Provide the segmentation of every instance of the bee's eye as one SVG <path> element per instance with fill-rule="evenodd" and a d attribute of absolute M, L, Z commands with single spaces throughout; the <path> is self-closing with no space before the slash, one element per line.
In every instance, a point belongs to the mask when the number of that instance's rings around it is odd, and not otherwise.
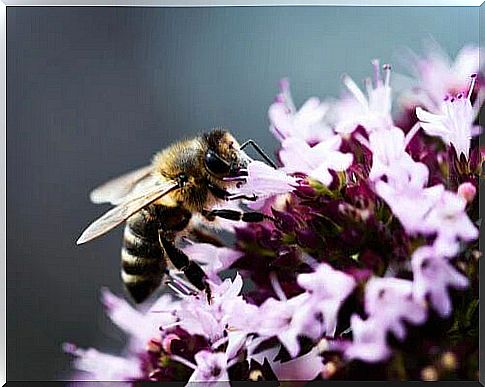
<path fill-rule="evenodd" d="M 207 169 L 211 172 L 216 175 L 224 175 L 230 173 L 230 164 L 223 159 L 216 153 L 212 150 L 208 150 L 205 156 L 205 162 Z"/>

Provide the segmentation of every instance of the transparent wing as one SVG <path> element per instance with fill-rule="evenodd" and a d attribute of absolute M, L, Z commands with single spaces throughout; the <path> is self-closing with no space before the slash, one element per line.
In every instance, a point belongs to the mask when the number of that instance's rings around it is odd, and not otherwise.
<path fill-rule="evenodd" d="M 97 204 L 102 203 L 110 203 L 116 205 L 124 201 L 125 197 L 132 192 L 137 185 L 150 177 L 153 170 L 153 165 L 149 165 L 135 170 L 113 179 L 94 189 L 90 194 L 90 199 L 92 202 Z"/>
<path fill-rule="evenodd" d="M 77 241 L 77 245 L 85 243 L 102 235 L 119 225 L 132 215 L 161 197 L 178 188 L 178 183 L 173 181 L 165 182 L 161 182 L 159 181 L 150 187 L 145 187 L 144 191 L 137 194 L 130 194 L 128 198 L 120 204 L 107 212 L 95 221 L 85 230 Z"/>

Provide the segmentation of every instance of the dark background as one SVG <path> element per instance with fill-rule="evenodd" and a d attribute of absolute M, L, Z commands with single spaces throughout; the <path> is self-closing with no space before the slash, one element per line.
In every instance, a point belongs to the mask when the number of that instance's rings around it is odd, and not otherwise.
<path fill-rule="evenodd" d="M 69 377 L 69 357 L 61 352 L 61 343 L 67 341 L 111 351 L 123 348 L 123 336 L 106 319 L 99 301 L 99 289 L 105 285 L 117 293 L 123 292 L 118 270 L 121 229 L 84 246 L 76 247 L 75 241 L 83 229 L 106 208 L 90 204 L 87 196 L 90 189 L 111 177 L 147 163 L 153 153 L 174 140 L 216 126 L 227 126 L 240 139 L 253 138 L 271 152 L 277 144 L 268 131 L 267 109 L 277 91 L 277 81 L 286 75 L 291 79 L 296 103 L 300 105 L 308 96 L 339 95 L 341 73 L 348 72 L 357 82 L 371 73 L 370 60 L 376 57 L 394 64 L 397 71 L 405 71 L 398 63 L 400 48 L 407 47 L 420 51 L 424 39 L 431 36 L 453 56 L 465 43 L 478 43 L 478 8 L 281 7 L 273 8 L 105 8 L 7 7 L 7 376 L 9 381 L 65 379 Z"/>

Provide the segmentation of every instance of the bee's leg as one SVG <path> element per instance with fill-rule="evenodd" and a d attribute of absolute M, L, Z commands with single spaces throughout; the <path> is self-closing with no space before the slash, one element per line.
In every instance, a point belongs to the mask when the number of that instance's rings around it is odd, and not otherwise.
<path fill-rule="evenodd" d="M 210 182 L 207 182 L 207 186 L 210 192 L 216 197 L 220 199 L 228 201 L 233 200 L 244 199 L 248 200 L 253 201 L 257 200 L 257 196 L 253 194 L 253 195 L 249 196 L 244 194 L 232 194 L 224 189 Z"/>
<path fill-rule="evenodd" d="M 273 218 L 262 213 L 258 212 L 245 212 L 229 209 L 216 209 L 214 210 L 207 210 L 202 212 L 203 216 L 210 221 L 214 220 L 217 217 L 235 221 L 242 221 L 250 223 L 256 222 L 260 222 L 264 220 L 274 220 Z"/>
<path fill-rule="evenodd" d="M 235 194 L 227 197 L 226 200 L 236 200 L 243 199 L 251 201 L 255 201 L 259 198 L 254 194 L 250 196 L 243 194 Z"/>
<path fill-rule="evenodd" d="M 165 251 L 167 256 L 175 267 L 183 272 L 190 283 L 200 290 L 205 290 L 209 301 L 211 298 L 211 292 L 210 287 L 207 281 L 207 276 L 201 267 L 195 262 L 190 260 L 188 256 L 183 251 L 176 247 L 172 241 L 168 239 L 164 232 L 160 230 L 159 235 L 160 241 Z"/>

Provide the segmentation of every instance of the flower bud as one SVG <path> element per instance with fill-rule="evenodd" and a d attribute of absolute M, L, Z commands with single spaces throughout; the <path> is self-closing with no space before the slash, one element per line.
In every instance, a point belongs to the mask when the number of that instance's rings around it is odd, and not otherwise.
<path fill-rule="evenodd" d="M 337 371 L 337 367 L 335 363 L 331 361 L 324 365 L 322 373 L 322 377 L 325 379 L 331 378 L 336 372 Z"/>
<path fill-rule="evenodd" d="M 429 366 L 424 368 L 423 368 L 421 372 L 421 376 L 422 380 L 427 381 L 434 381 L 438 380 L 438 373 L 435 367 L 431 366 Z"/>
<path fill-rule="evenodd" d="M 154 338 L 150 340 L 149 340 L 147 344 L 147 351 L 157 353 L 160 351 L 161 344 L 159 340 Z"/>
<path fill-rule="evenodd" d="M 444 368 L 448 370 L 452 370 L 456 369 L 457 365 L 457 359 L 455 354 L 451 352 L 446 352 L 442 355 L 441 359 L 441 363 Z"/>
<path fill-rule="evenodd" d="M 467 203 L 471 203 L 474 199 L 476 194 L 476 190 L 475 186 L 471 183 L 469 182 L 465 182 L 458 187 L 458 195 L 462 197 Z"/>
<path fill-rule="evenodd" d="M 162 343 L 162 347 L 164 351 L 168 354 L 171 354 L 171 348 L 173 341 L 178 340 L 180 340 L 180 337 L 178 335 L 171 333 L 170 333 L 163 338 Z"/>

